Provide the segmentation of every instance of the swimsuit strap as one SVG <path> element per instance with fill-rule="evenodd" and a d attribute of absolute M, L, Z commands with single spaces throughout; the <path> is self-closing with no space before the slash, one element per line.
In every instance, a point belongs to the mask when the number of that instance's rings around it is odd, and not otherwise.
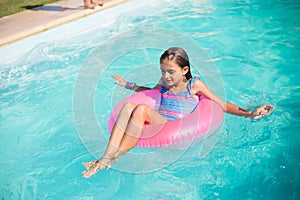
<path fill-rule="evenodd" d="M 187 90 L 190 95 L 190 91 L 196 79 L 200 79 L 197 77 L 192 77 L 188 84 L 187 89 Z M 159 90 L 161 94 L 162 94 L 168 91 L 165 85 L 165 82 L 163 81 L 161 86 Z M 184 90 L 183 92 L 185 92 Z"/>
<path fill-rule="evenodd" d="M 158 112 L 163 116 L 169 121 L 176 120 L 181 118 L 191 113 L 196 107 L 198 103 L 198 99 L 197 101 L 191 94 L 190 91 L 194 82 L 195 78 L 192 78 L 189 82 L 187 86 L 187 89 L 181 92 L 176 93 L 172 92 L 168 92 L 167 88 L 163 85 L 160 90 L 161 96 L 160 106 L 159 107 Z"/>

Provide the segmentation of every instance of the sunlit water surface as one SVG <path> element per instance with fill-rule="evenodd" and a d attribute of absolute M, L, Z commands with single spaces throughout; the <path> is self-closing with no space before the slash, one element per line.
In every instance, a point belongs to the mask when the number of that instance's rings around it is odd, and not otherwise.
<path fill-rule="evenodd" d="M 27 53 L 16 60 L 1 63 L 0 72 L 0 160 L 1 164 L 0 183 L 0 199 L 296 199 L 300 198 L 299 162 L 300 150 L 299 146 L 300 110 L 300 71 L 299 42 L 300 34 L 299 1 L 218 1 L 157 1 L 133 11 L 121 13 L 109 26 L 99 26 L 70 38 L 58 41 L 40 43 Z M 196 144 L 183 156 L 164 168 L 148 173 L 128 173 L 121 170 L 112 169 L 101 172 L 89 179 L 82 178 L 81 173 L 85 168 L 80 163 L 94 159 L 93 155 L 87 150 L 78 135 L 74 118 L 73 97 L 76 80 L 80 69 L 85 66 L 95 49 L 104 42 L 125 32 L 145 28 L 159 28 L 175 31 L 192 39 L 204 48 L 218 70 L 222 78 L 226 100 L 250 109 L 265 103 L 269 103 L 277 107 L 272 115 L 261 120 L 254 121 L 226 114 L 223 128 L 216 144 L 206 157 L 199 157 Z M 159 78 L 158 61 L 161 49 L 152 49 L 144 51 L 130 52 L 111 63 L 112 68 L 108 68 L 95 89 L 95 111 L 98 123 L 106 135 L 99 147 L 99 157 L 108 136 L 106 127 L 111 107 L 104 107 L 102 102 L 110 102 L 114 105 L 123 98 L 114 98 L 117 89 L 110 76 L 115 73 L 126 74 L 127 79 L 140 83 L 144 80 L 143 76 L 147 76 L 149 86 L 154 85 Z M 149 62 L 158 68 L 152 68 L 143 74 L 135 74 L 132 69 Z M 126 96 L 132 93 L 119 87 L 117 95 Z M 114 45 L 110 53 L 114 51 Z"/>

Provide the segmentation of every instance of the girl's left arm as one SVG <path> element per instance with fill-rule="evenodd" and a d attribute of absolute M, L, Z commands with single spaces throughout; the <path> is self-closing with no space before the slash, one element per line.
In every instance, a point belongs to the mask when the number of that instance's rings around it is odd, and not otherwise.
<path fill-rule="evenodd" d="M 161 79 L 160 80 L 158 84 L 153 88 L 137 85 L 138 84 L 127 82 L 124 78 L 123 79 L 120 75 L 116 74 L 112 76 L 114 78 L 118 80 L 118 81 L 115 82 L 115 84 L 119 85 L 128 89 L 134 90 L 136 92 L 144 91 L 145 90 L 158 89 L 160 85 Z"/>
<path fill-rule="evenodd" d="M 213 93 L 208 87 L 205 83 L 198 79 L 196 79 L 192 88 L 194 93 L 198 96 L 202 95 L 205 97 L 214 101 L 226 112 L 230 114 L 247 117 L 255 119 L 259 119 L 260 118 L 270 114 L 273 111 L 274 107 L 270 105 L 265 105 L 259 108 L 252 112 L 242 108 L 234 104 L 225 101 Z"/>

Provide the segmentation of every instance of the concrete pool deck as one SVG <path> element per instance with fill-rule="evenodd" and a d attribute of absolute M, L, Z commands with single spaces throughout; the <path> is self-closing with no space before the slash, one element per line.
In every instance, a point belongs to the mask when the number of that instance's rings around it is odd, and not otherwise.
<path fill-rule="evenodd" d="M 50 29 L 82 18 L 92 14 L 106 9 L 120 4 L 124 2 L 131 1 L 129 0 L 104 0 L 104 6 L 98 6 L 94 9 L 84 9 L 83 0 L 62 0 L 57 2 L 38 7 L 11 15 L 0 18 L 0 47 L 8 45 L 25 38 L 42 32 Z"/>

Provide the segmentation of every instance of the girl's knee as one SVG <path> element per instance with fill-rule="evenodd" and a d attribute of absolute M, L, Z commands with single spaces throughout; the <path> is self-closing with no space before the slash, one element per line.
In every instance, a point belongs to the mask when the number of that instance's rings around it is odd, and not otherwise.
<path fill-rule="evenodd" d="M 149 106 L 145 104 L 138 104 L 134 109 L 132 115 L 132 117 L 146 117 L 144 116 L 148 115 L 149 111 Z"/>
<path fill-rule="evenodd" d="M 130 108 L 134 109 L 137 105 L 131 102 L 126 102 L 125 104 L 124 102 L 123 108 L 126 107 L 126 108 Z"/>
<path fill-rule="evenodd" d="M 122 106 L 122 111 L 128 111 L 126 112 L 131 113 L 135 108 L 136 106 L 137 105 L 131 102 L 127 102 L 123 104 L 125 105 Z"/>

